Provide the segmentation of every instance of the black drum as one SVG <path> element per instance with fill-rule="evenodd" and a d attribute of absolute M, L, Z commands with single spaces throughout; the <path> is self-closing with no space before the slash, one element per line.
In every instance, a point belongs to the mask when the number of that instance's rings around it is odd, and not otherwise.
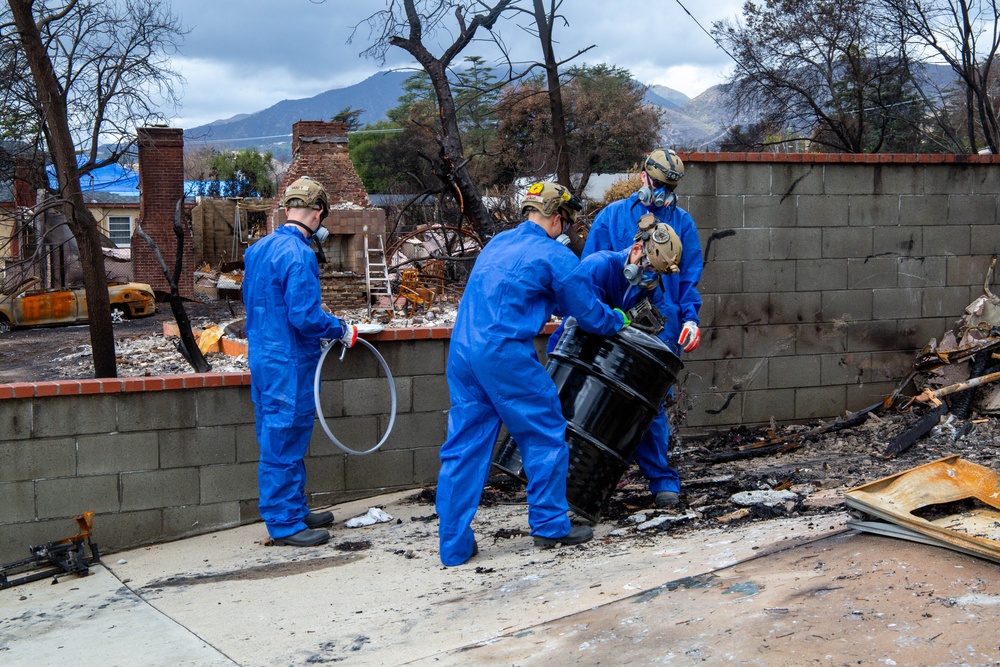
<path fill-rule="evenodd" d="M 680 360 L 661 340 L 631 327 L 624 329 L 610 338 L 588 333 L 581 329 L 572 318 L 568 318 L 561 339 L 548 358 L 546 369 L 556 385 L 567 424 L 566 439 L 569 449 L 569 467 L 567 479 L 567 500 L 570 507 L 582 516 L 596 523 L 606 502 L 628 467 L 632 454 L 663 403 L 683 366 Z M 523 482 L 527 482 L 517 445 L 503 428 L 493 457 L 493 466 Z"/>

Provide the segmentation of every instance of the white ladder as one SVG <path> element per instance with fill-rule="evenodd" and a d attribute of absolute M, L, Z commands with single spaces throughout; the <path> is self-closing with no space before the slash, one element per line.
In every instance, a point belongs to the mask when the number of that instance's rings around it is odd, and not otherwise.
<path fill-rule="evenodd" d="M 364 233 L 365 257 L 365 269 L 366 285 L 368 292 L 368 314 L 370 319 L 377 312 L 387 312 L 391 318 L 395 318 L 393 302 L 394 298 L 391 289 L 387 267 L 385 252 L 381 235 L 374 235 L 378 245 L 370 246 L 368 233 Z M 388 307 L 374 306 L 372 302 L 376 300 L 380 302 L 383 296 L 388 300 Z"/>

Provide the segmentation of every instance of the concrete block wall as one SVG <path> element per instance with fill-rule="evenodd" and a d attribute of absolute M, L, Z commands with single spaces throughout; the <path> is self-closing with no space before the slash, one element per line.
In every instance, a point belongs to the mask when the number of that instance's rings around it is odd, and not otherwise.
<path fill-rule="evenodd" d="M 27 557 L 29 546 L 76 534 L 73 517 L 91 509 L 96 512 L 94 540 L 105 552 L 169 540 L 258 521 L 257 450 L 249 373 L 210 373 L 154 378 L 66 381 L 0 385 L 0 488 L 0 563 Z M 446 435 L 449 400 L 444 372 L 449 328 L 397 332 L 391 330 L 370 338 L 392 369 L 397 396 L 397 414 L 391 435 L 379 451 L 365 456 L 348 455 L 339 450 L 316 423 L 307 458 L 307 493 L 312 507 L 436 483 L 438 450 Z M 374 357 L 359 346 L 340 362 L 332 353 L 325 364 L 322 389 L 323 409 L 333 432 L 345 444 L 360 449 L 372 448 L 388 427 L 389 403 L 385 376 Z"/>
<path fill-rule="evenodd" d="M 908 155 L 799 155 L 682 153 L 687 172 L 678 190 L 679 204 L 691 213 L 699 229 L 706 264 L 701 285 L 703 335 L 700 349 L 685 357 L 684 400 L 688 401 L 687 426 L 692 433 L 731 425 L 829 418 L 879 402 L 906 376 L 916 353 L 932 338 L 939 338 L 980 293 L 991 260 L 1000 250 L 1000 160 L 996 156 Z"/>

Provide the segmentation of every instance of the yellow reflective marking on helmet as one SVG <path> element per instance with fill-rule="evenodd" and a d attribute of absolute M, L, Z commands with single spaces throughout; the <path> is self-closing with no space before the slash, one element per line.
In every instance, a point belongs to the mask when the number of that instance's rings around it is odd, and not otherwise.
<path fill-rule="evenodd" d="M 539 182 L 534 184 L 528 189 L 527 194 L 532 195 L 536 195 L 542 192 L 544 188 L 544 183 Z"/>

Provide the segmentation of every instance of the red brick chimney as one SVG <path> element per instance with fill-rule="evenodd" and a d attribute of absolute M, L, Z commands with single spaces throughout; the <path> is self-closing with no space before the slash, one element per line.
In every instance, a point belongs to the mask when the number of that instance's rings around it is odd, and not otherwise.
<path fill-rule="evenodd" d="M 176 204 L 184 195 L 183 148 L 183 130 L 179 128 L 147 127 L 138 129 L 138 148 L 140 203 L 140 223 L 143 230 L 155 241 L 172 277 L 174 270 L 177 246 L 177 239 L 173 229 Z M 142 238 L 132 236 L 132 259 L 136 281 L 150 284 L 157 290 L 169 291 L 170 287 L 152 250 Z M 193 238 L 185 228 L 183 250 L 183 266 L 178 284 L 180 295 L 189 297 L 193 295 L 193 265 L 194 261 Z"/>

